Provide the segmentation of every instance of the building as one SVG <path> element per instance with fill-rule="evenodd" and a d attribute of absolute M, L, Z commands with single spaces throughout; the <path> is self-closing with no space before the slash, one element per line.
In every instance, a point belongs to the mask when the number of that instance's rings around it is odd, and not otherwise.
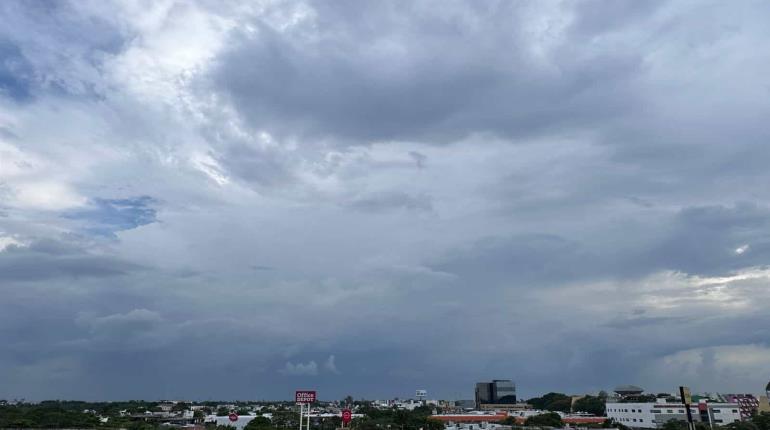
<path fill-rule="evenodd" d="M 758 408 L 758 413 L 770 413 L 770 400 L 769 396 L 765 395 L 764 396 L 760 396 Z"/>
<path fill-rule="evenodd" d="M 766 396 L 760 396 L 760 399 L 758 407 L 758 412 L 762 413 L 763 412 L 770 412 L 770 383 L 769 381 L 765 388 Z"/>
<path fill-rule="evenodd" d="M 476 408 L 476 403 L 472 400 L 468 399 L 466 400 L 459 400 L 455 401 L 455 407 L 463 409 L 467 409 L 471 410 Z"/>
<path fill-rule="evenodd" d="M 491 382 L 481 382 L 476 384 L 475 391 L 475 400 L 477 407 L 481 407 L 484 404 L 516 404 L 516 393 L 515 384 L 510 380 L 494 380 Z"/>
<path fill-rule="evenodd" d="M 510 430 L 511 426 L 502 425 L 494 423 L 459 423 L 457 424 L 445 425 L 444 430 Z"/>
<path fill-rule="evenodd" d="M 751 394 L 725 394 L 723 396 L 728 403 L 738 403 L 742 419 L 745 420 L 758 413 L 760 403 L 758 398 Z"/>
<path fill-rule="evenodd" d="M 634 403 L 607 402 L 606 407 L 606 415 L 617 422 L 633 428 L 658 428 L 670 420 L 687 421 L 687 412 L 683 403 L 656 402 Z M 701 422 L 718 425 L 724 425 L 741 420 L 740 406 L 736 403 L 711 403 L 703 401 L 690 406 L 693 422 Z"/>
<path fill-rule="evenodd" d="M 481 404 L 479 409 L 485 411 L 502 411 L 513 412 L 530 410 L 534 407 L 532 405 L 525 403 L 499 404 L 490 403 L 485 404 Z"/>
<path fill-rule="evenodd" d="M 459 414 L 447 414 L 433 415 L 429 418 L 447 423 L 491 423 L 503 421 L 508 418 L 508 413 L 485 413 L 475 412 L 477 413 Z"/>
<path fill-rule="evenodd" d="M 622 385 L 615 388 L 614 392 L 621 396 L 640 395 L 645 391 L 640 387 L 632 385 Z"/>
<path fill-rule="evenodd" d="M 241 430 L 252 420 L 257 417 L 254 415 L 242 415 L 238 416 L 235 422 L 231 421 L 228 416 L 209 415 L 205 417 L 205 423 L 214 423 L 217 427 L 222 426 L 227 426 L 234 427 L 235 430 Z"/>
<path fill-rule="evenodd" d="M 481 382 L 476 384 L 475 389 L 475 404 L 477 405 L 493 403 L 492 398 L 492 383 Z"/>

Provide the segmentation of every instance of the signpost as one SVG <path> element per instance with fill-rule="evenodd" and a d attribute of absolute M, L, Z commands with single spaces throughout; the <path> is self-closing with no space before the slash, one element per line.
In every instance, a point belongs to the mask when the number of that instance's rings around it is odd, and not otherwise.
<path fill-rule="evenodd" d="M 295 402 L 299 404 L 308 404 L 316 402 L 316 391 L 300 390 L 295 392 Z"/>
<path fill-rule="evenodd" d="M 238 416 L 236 412 L 232 411 L 231 411 L 228 416 L 228 418 L 231 422 L 235 422 L 238 420 Z"/>
<path fill-rule="evenodd" d="M 689 387 L 680 386 L 679 388 L 682 401 L 685 407 L 687 417 L 688 425 L 688 430 L 695 430 L 695 428 L 690 407 L 692 400 L 691 392 Z"/>
<path fill-rule="evenodd" d="M 349 423 L 352 419 L 352 413 L 350 409 L 344 409 L 342 412 L 342 419 L 343 427 Z"/>
<path fill-rule="evenodd" d="M 310 430 L 310 418 L 311 404 L 315 402 L 317 398 L 316 391 L 308 390 L 296 390 L 295 393 L 295 403 L 300 404 L 300 415 L 299 430 L 303 430 L 303 413 L 305 413 L 305 409 L 304 405 L 308 405 L 306 409 L 307 416 L 306 430 Z"/>

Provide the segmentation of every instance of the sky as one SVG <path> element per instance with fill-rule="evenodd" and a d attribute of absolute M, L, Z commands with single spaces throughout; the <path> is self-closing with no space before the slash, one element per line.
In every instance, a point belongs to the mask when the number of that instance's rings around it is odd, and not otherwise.
<path fill-rule="evenodd" d="M 290 399 L 295 389 L 318 389 L 319 399 L 412 397 L 416 389 L 427 389 L 431 398 L 470 399 L 475 381 L 513 379 L 523 399 L 548 392 L 585 393 L 632 383 L 653 392 L 671 392 L 686 384 L 696 391 L 761 393 L 770 376 L 770 55 L 770 10 L 763 1 L 321 1 L 59 1 L 0 1 L 0 399 Z"/>

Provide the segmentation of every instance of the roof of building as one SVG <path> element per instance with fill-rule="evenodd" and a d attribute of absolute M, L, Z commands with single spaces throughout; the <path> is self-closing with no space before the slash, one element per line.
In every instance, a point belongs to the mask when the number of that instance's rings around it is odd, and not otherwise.
<path fill-rule="evenodd" d="M 640 387 L 632 385 L 620 385 L 614 389 L 614 392 L 621 394 L 627 393 L 631 394 L 636 393 L 642 393 L 644 390 Z"/>
<path fill-rule="evenodd" d="M 604 423 L 607 419 L 607 417 L 585 416 L 569 416 L 561 418 L 563 422 L 569 424 L 599 424 Z M 517 425 L 524 425 L 528 417 L 524 417 L 516 416 L 514 418 Z"/>
<path fill-rule="evenodd" d="M 509 417 L 507 413 L 501 414 L 475 414 L 433 415 L 429 418 L 447 422 L 447 421 L 458 422 L 492 422 L 501 421 Z"/>

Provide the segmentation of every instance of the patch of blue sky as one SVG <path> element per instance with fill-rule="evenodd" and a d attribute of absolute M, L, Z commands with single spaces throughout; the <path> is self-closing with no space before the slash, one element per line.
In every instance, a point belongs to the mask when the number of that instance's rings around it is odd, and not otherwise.
<path fill-rule="evenodd" d="M 150 196 L 139 196 L 125 199 L 103 199 L 99 198 L 93 199 L 89 208 L 65 214 L 64 216 L 69 219 L 80 220 L 86 222 L 83 230 L 91 234 L 101 236 L 114 237 L 116 232 L 134 229 L 157 221 L 156 211 L 153 206 L 158 202 Z"/>

